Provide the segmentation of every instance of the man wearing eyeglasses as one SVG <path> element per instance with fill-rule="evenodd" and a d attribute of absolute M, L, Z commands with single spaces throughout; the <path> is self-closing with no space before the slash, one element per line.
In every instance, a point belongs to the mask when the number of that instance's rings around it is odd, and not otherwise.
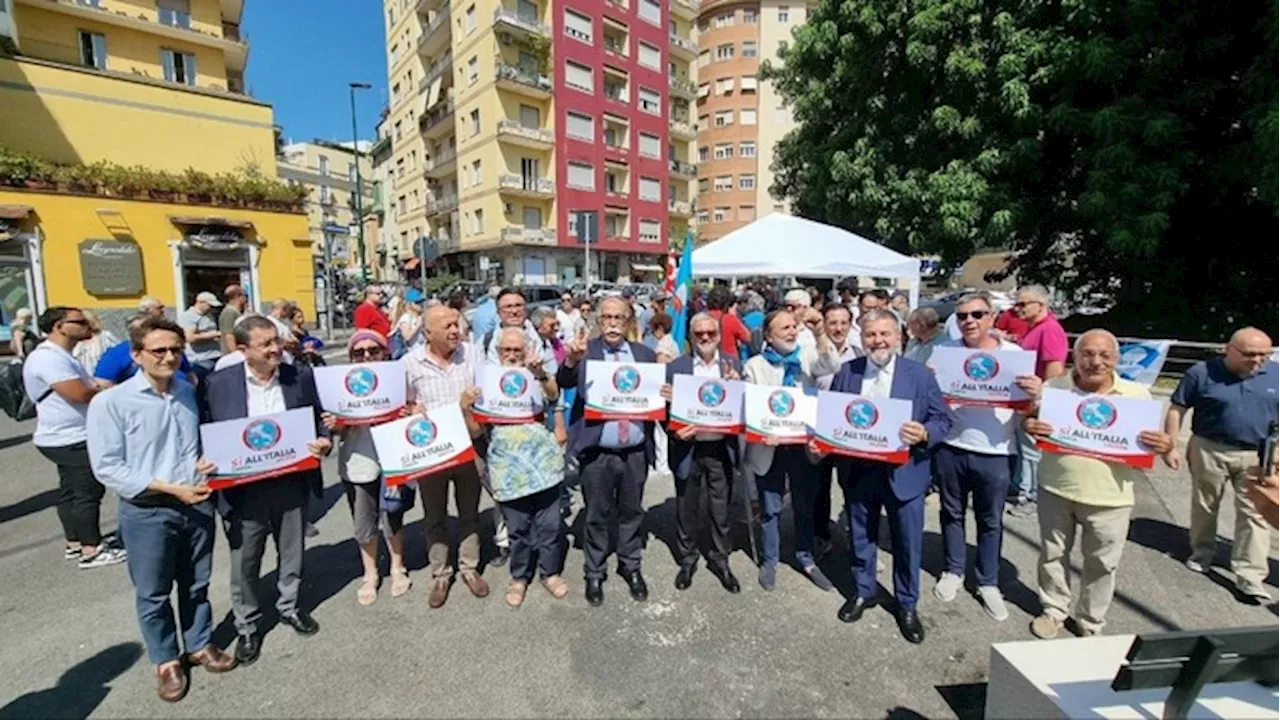
<path fill-rule="evenodd" d="M 1028 325 L 1028 329 L 1018 342 L 1022 349 L 1036 352 L 1036 375 L 1044 381 L 1064 375 L 1069 346 L 1065 331 L 1049 308 L 1049 294 L 1042 285 L 1027 285 L 1017 291 L 1014 309 Z M 1038 489 L 1037 474 L 1041 453 L 1032 438 L 1019 430 L 1019 461 L 1010 500 L 1010 512 L 1018 517 L 1029 518 L 1036 514 L 1034 505 Z"/>
<path fill-rule="evenodd" d="M 1272 600 L 1263 583 L 1268 574 L 1268 554 L 1272 543 L 1269 527 L 1246 490 L 1248 470 L 1258 463 L 1257 450 L 1267 437 L 1269 424 L 1277 422 L 1278 382 L 1280 375 L 1276 364 L 1268 361 L 1272 351 L 1272 339 L 1256 328 L 1247 327 L 1234 332 L 1223 355 L 1194 365 L 1183 377 L 1173 395 L 1165 419 L 1165 432 L 1176 439 L 1186 412 L 1192 409 L 1192 436 L 1185 452 L 1193 480 L 1190 531 L 1191 554 L 1184 564 L 1195 572 L 1208 572 L 1215 558 L 1219 508 L 1228 485 L 1235 493 L 1235 530 L 1230 564 L 1241 599 L 1254 605 Z M 1181 458 L 1174 447 L 1164 458 L 1172 468 L 1181 468 Z"/>

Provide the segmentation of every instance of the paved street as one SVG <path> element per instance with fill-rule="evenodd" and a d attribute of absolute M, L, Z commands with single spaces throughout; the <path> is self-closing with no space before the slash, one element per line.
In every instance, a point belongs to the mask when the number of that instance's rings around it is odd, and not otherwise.
<path fill-rule="evenodd" d="M 64 559 L 55 509 L 56 473 L 28 442 L 33 423 L 0 422 L 0 638 L 0 716 L 197 717 L 298 716 L 319 717 L 465 716 L 662 717 L 980 717 L 990 642 L 1030 639 L 1027 624 L 1038 608 L 1034 591 L 1035 523 L 1031 520 L 1008 519 L 1002 578 L 1013 616 L 1003 624 L 991 622 L 967 593 L 945 606 L 930 594 L 942 559 L 935 501 L 928 506 L 922 605 L 928 638 L 922 647 L 906 644 L 886 610 L 873 608 L 855 627 L 837 622 L 838 594 L 820 592 L 793 570 L 783 570 L 774 594 L 760 590 L 748 552 L 735 552 L 731 563 L 745 586 L 740 596 L 727 595 L 703 568 L 685 594 L 673 589 L 674 502 L 670 477 L 654 476 L 647 487 L 649 541 L 645 568 L 652 590 L 647 604 L 633 603 L 616 577 L 606 583 L 606 606 L 591 610 L 581 598 L 581 550 L 570 549 L 567 574 L 574 594 L 558 603 L 536 585 L 519 612 L 504 605 L 505 568 L 485 571 L 495 593 L 485 600 L 473 599 L 459 582 L 445 608 L 429 611 L 420 507 L 410 515 L 410 566 L 417 584 L 407 596 L 393 600 L 385 586 L 375 606 L 361 609 L 354 600 L 360 565 L 331 461 L 319 537 L 310 540 L 303 596 L 323 630 L 309 639 L 277 627 L 268 634 L 260 662 L 218 678 L 195 670 L 191 694 L 176 707 L 159 702 L 134 618 L 132 591 L 124 566 L 83 572 Z M 1275 607 L 1248 607 L 1235 602 L 1225 579 L 1196 576 L 1182 568 L 1188 515 L 1188 477 L 1162 470 L 1141 486 L 1108 633 L 1275 623 Z M 211 592 L 216 618 L 229 612 L 226 544 L 220 537 Z M 823 563 L 844 593 L 850 592 L 845 544 Z M 104 506 L 104 522 L 114 528 L 115 501 Z M 1229 537 L 1233 513 L 1226 508 L 1220 529 Z M 232 640 L 226 620 L 217 637 Z M 1229 545 L 1222 543 L 1218 562 L 1225 562 Z M 738 542 L 746 548 L 745 529 L 738 527 Z M 887 564 L 880 583 L 890 586 Z"/>

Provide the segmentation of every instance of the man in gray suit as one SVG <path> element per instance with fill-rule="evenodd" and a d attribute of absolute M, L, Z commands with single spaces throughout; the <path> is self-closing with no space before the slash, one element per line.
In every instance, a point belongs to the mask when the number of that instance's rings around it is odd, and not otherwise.
<path fill-rule="evenodd" d="M 319 494 L 323 481 L 320 469 L 302 471 L 221 491 L 218 504 L 231 550 L 231 590 L 233 614 L 239 638 L 234 655 L 243 666 L 257 661 L 261 646 L 258 588 L 260 569 L 268 534 L 276 543 L 279 598 L 276 605 L 281 620 L 303 636 L 317 633 L 319 625 L 297 605 L 301 581 L 308 492 Z M 200 407 L 202 424 L 272 414 L 307 406 L 313 410 L 317 439 L 308 444 L 309 453 L 318 458 L 328 454 L 332 447 L 329 432 L 322 423 L 320 404 L 310 368 L 282 363 L 283 348 L 273 321 L 260 316 L 247 318 L 236 326 L 234 333 L 238 349 L 246 361 L 214 372 L 201 385 Z"/>

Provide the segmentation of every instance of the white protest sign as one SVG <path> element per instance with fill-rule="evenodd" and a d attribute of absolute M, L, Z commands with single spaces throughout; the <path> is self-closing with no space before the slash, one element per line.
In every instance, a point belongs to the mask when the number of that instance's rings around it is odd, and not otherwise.
<path fill-rule="evenodd" d="M 1155 456 L 1138 441 L 1138 434 L 1143 431 L 1157 431 L 1161 429 L 1162 409 L 1160 401 L 1107 395 L 1082 395 L 1063 389 L 1044 388 L 1038 417 L 1054 427 L 1050 438 L 1038 438 L 1037 443 L 1041 449 L 1057 453 L 1080 455 L 1146 469 L 1153 467 Z"/>
<path fill-rule="evenodd" d="M 401 485 L 473 461 L 477 456 L 459 404 L 453 403 L 434 408 L 427 413 L 414 415 L 373 427 L 371 432 L 387 486 Z"/>
<path fill-rule="evenodd" d="M 376 424 L 400 417 L 401 411 L 406 403 L 406 374 L 402 362 L 394 361 L 315 367 L 314 372 L 316 385 L 322 409 L 336 416 L 342 425 L 365 425 Z"/>
<path fill-rule="evenodd" d="M 273 414 L 204 424 L 200 428 L 203 456 L 216 465 L 216 472 L 209 477 L 209 487 L 217 490 L 319 467 L 319 461 L 310 454 L 306 444 L 316 439 L 314 411 L 310 406 Z"/>
<path fill-rule="evenodd" d="M 899 435 L 902 425 L 911 420 L 912 402 L 908 400 L 888 398 L 873 398 L 838 392 L 822 391 L 818 394 L 814 439 L 818 449 L 825 453 L 831 453 L 895 464 L 905 464 L 909 458 L 909 447 L 901 441 Z"/>
<path fill-rule="evenodd" d="M 635 363 L 588 360 L 586 370 L 586 393 L 584 411 L 585 418 L 591 420 L 663 420 L 666 415 L 666 402 L 661 396 L 661 389 L 665 382 L 665 366 L 658 363 Z"/>
<path fill-rule="evenodd" d="M 1153 385 L 1158 378 L 1165 362 L 1173 341 L 1169 340 L 1146 340 L 1138 342 L 1121 343 L 1116 371 L 1122 378 L 1149 386 Z"/>
<path fill-rule="evenodd" d="M 769 386 L 746 384 L 744 388 L 744 411 L 747 443 L 764 443 L 767 437 L 775 438 L 779 444 L 802 444 L 807 442 L 809 430 L 816 422 L 817 398 L 806 394 L 801 388 Z"/>
<path fill-rule="evenodd" d="M 938 384 L 949 404 L 958 405 L 1019 408 L 1026 405 L 1031 398 L 1014 384 L 1017 375 L 1035 375 L 1036 352 L 1019 350 L 986 350 L 963 347 L 940 346 L 934 349 L 928 364 L 935 370 Z"/>
<path fill-rule="evenodd" d="M 479 422 L 490 424 L 522 424 L 536 420 L 543 413 L 544 399 L 541 385 L 527 368 L 515 366 L 502 366 L 485 363 L 477 369 L 476 385 L 481 389 L 482 395 L 473 408 L 473 414 Z"/>
<path fill-rule="evenodd" d="M 680 374 L 673 377 L 672 388 L 672 401 L 670 413 L 670 429 L 675 430 L 691 426 L 701 431 L 734 434 L 742 433 L 744 428 L 743 411 L 743 382 L 716 378 Z"/>

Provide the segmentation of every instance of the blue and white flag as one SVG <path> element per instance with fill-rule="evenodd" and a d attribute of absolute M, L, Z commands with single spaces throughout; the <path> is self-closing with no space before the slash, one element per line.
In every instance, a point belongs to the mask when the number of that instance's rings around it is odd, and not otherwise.
<path fill-rule="evenodd" d="M 1170 348 L 1174 341 L 1170 340 L 1144 340 L 1146 341 L 1125 343 L 1120 345 L 1120 356 L 1116 371 L 1122 378 L 1149 386 L 1153 385 L 1161 372 Z"/>
<path fill-rule="evenodd" d="M 689 318 L 688 309 L 693 287 L 692 262 L 692 255 L 694 244 L 692 231 L 687 233 L 682 256 L 677 270 L 674 296 L 672 304 L 673 308 L 673 341 L 681 353 L 685 352 Z"/>

